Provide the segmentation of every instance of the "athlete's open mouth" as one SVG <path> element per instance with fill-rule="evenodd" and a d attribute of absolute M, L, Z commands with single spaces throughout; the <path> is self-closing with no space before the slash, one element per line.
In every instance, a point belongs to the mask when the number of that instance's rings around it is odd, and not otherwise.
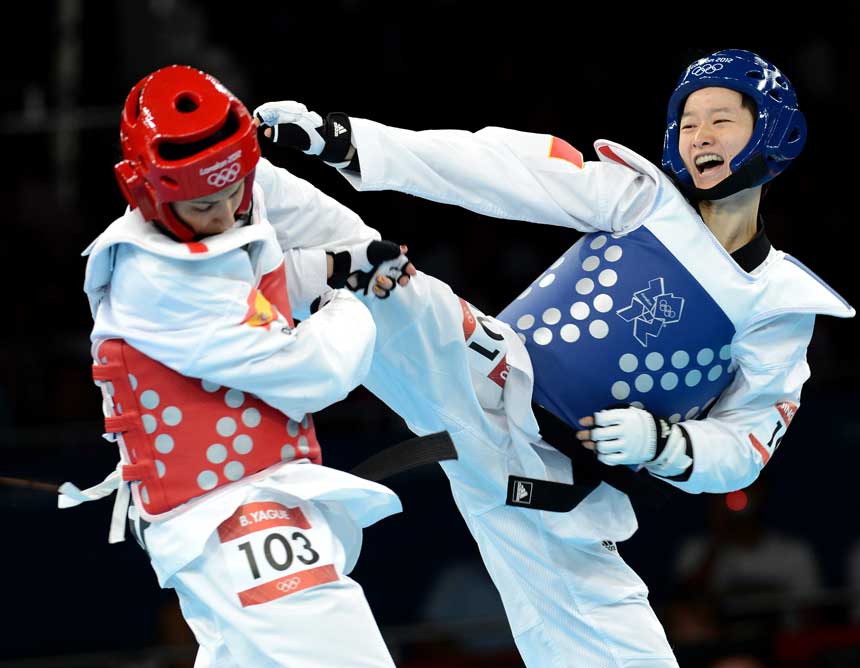
<path fill-rule="evenodd" d="M 700 174 L 704 174 L 720 167 L 724 162 L 723 158 L 716 154 L 704 154 L 699 156 L 695 160 L 695 166 Z"/>

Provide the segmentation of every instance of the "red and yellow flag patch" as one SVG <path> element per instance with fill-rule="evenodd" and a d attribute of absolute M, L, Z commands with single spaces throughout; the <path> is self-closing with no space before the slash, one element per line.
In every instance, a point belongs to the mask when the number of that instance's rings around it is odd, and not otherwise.
<path fill-rule="evenodd" d="M 245 317 L 242 322 L 253 327 L 263 327 L 268 328 L 272 321 L 278 319 L 278 312 L 276 307 L 268 301 L 264 295 L 256 289 L 252 289 L 247 299 L 248 307 Z"/>

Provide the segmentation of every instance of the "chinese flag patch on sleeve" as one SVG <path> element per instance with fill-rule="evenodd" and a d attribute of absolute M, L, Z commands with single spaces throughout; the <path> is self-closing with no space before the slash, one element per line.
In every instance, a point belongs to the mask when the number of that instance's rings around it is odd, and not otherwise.
<path fill-rule="evenodd" d="M 584 167 L 583 154 L 565 141 L 556 137 L 552 137 L 548 157 L 555 158 L 567 161 L 581 169 Z"/>

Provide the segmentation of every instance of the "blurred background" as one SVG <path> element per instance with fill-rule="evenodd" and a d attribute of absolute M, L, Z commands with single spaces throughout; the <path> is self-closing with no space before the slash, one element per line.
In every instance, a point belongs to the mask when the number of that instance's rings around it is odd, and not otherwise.
<path fill-rule="evenodd" d="M 681 71 L 692 59 L 720 48 L 748 48 L 775 62 L 793 81 L 810 127 L 805 153 L 773 185 L 761 209 L 771 241 L 812 268 L 856 307 L 860 301 L 855 274 L 857 79 L 860 57 L 857 16 L 812 10 L 790 15 L 764 6 L 742 16 L 723 6 L 700 18 L 676 8 L 670 14 L 589 14 L 531 2 L 512 9 L 446 0 L 425 0 L 405 5 L 355 0 L 260 5 L 164 0 L 117 2 L 49 1 L 16 4 L 17 19 L 6 23 L 0 108 L 6 240 L 0 250 L 12 302 L 0 350 L 0 475 L 87 486 L 100 481 L 116 464 L 115 448 L 101 439 L 100 396 L 89 377 L 89 311 L 81 288 L 85 263 L 79 254 L 125 207 L 111 170 L 120 155 L 117 130 L 120 106 L 131 86 L 150 71 L 173 62 L 194 65 L 215 75 L 251 108 L 267 100 L 298 99 L 319 112 L 338 111 L 412 129 L 501 126 L 560 135 L 593 159 L 592 141 L 613 139 L 659 162 L 667 100 Z M 812 371 L 799 412 L 780 449 L 755 486 L 731 495 L 686 496 L 659 513 L 640 513 L 640 532 L 618 549 L 645 581 L 682 666 L 709 668 L 843 668 L 860 665 L 860 527 L 856 478 L 860 467 L 860 363 L 857 322 L 819 318 L 809 356 Z M 170 592 L 160 591 L 145 556 L 134 542 L 107 545 L 111 500 L 60 512 L 51 493 L 0 487 L 4 621 L 0 635 L 0 666 L 191 667 L 195 648 Z M 390 479 L 406 511 L 367 530 L 361 559 L 356 571 L 400 666 L 520 666 L 499 601 L 453 504 L 442 471 L 434 466 Z M 578 238 L 572 230 L 497 221 L 394 193 L 357 194 L 332 170 L 303 155 L 265 148 L 266 155 L 359 212 L 386 237 L 408 244 L 414 264 L 450 283 L 459 294 L 489 314 L 500 310 Z M 347 469 L 380 448 L 410 436 L 400 420 L 362 389 L 317 416 L 327 465 Z"/>

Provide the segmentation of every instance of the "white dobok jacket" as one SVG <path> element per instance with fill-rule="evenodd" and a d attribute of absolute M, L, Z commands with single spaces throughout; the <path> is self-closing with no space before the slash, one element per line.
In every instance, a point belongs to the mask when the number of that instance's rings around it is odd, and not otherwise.
<path fill-rule="evenodd" d="M 851 318 L 855 310 L 797 259 L 772 248 L 761 232 L 745 249 L 745 268 L 722 247 L 695 210 L 662 171 L 629 149 L 603 140 L 594 144 L 601 161 L 584 161 L 581 152 L 556 137 L 490 127 L 475 133 L 450 130 L 414 132 L 353 118 L 353 140 L 360 158 L 360 173 L 340 171 L 359 190 L 396 190 L 495 217 L 564 226 L 586 233 L 497 317 L 516 330 L 526 345 L 534 370 L 534 400 L 575 427 L 577 419 L 614 404 L 634 404 L 681 423 L 689 436 L 694 456 L 692 470 L 670 482 L 688 492 L 724 492 L 741 488 L 753 481 L 775 451 L 799 404 L 802 385 L 810 376 L 806 355 L 816 313 Z"/>

